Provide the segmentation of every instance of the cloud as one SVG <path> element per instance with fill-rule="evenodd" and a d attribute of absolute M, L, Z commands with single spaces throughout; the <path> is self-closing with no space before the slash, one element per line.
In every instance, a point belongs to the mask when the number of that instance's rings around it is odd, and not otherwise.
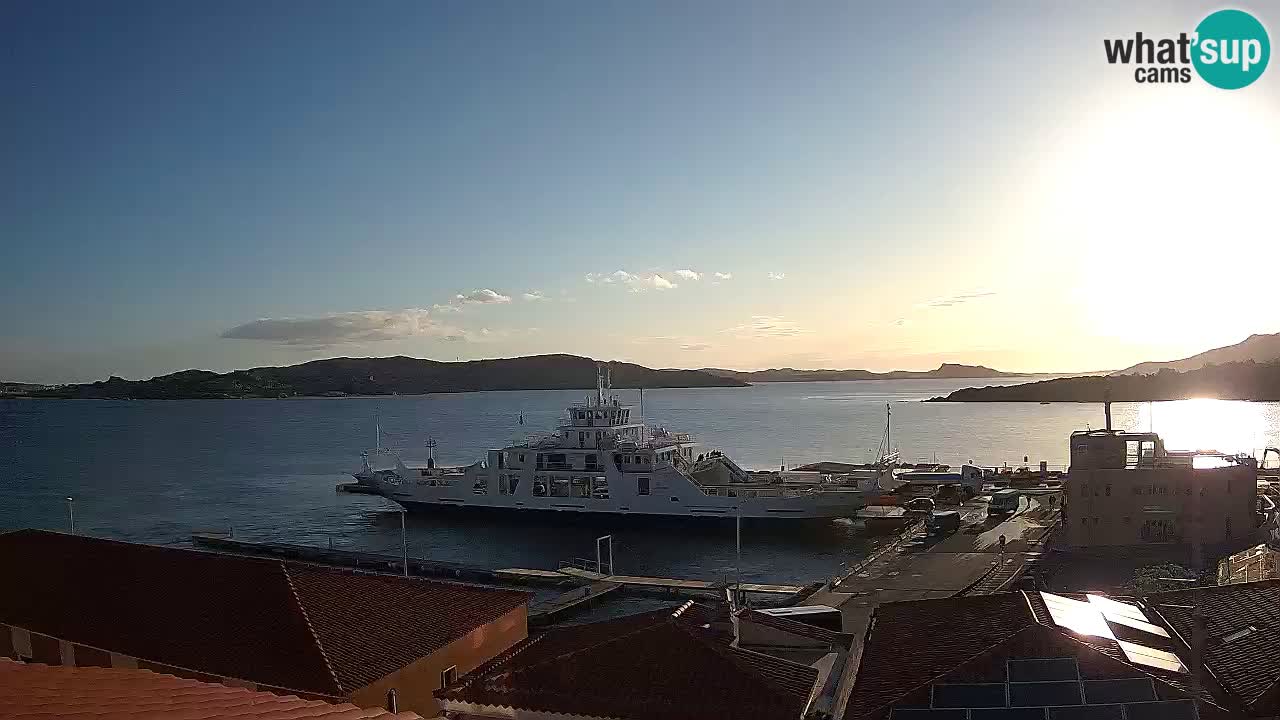
<path fill-rule="evenodd" d="M 752 316 L 750 322 L 723 330 L 740 339 L 752 339 L 790 337 L 808 332 L 795 323 L 776 316 Z"/>
<path fill-rule="evenodd" d="M 295 345 L 323 347 L 347 343 L 378 342 L 416 336 L 452 337 L 463 333 L 456 328 L 441 324 L 432 319 L 427 309 L 412 308 L 396 311 L 361 311 L 337 313 L 313 317 L 262 318 L 230 328 L 221 334 L 221 338 L 269 342 L 285 345 Z"/>
<path fill-rule="evenodd" d="M 777 272 L 771 271 L 767 273 L 769 280 L 783 280 L 787 277 L 785 272 Z"/>
<path fill-rule="evenodd" d="M 677 284 L 673 283 L 658 273 L 635 274 L 622 270 L 618 270 L 608 274 L 596 273 L 587 273 L 584 278 L 588 283 L 604 285 L 617 284 L 626 285 L 633 292 L 640 292 L 647 289 L 667 290 L 677 288 Z"/>
<path fill-rule="evenodd" d="M 712 346 L 706 343 L 688 343 L 680 345 L 680 349 L 686 351 L 701 351 L 710 349 Z"/>
<path fill-rule="evenodd" d="M 714 272 L 713 274 L 716 280 L 730 280 L 733 276 L 731 272 Z"/>
<path fill-rule="evenodd" d="M 908 321 L 904 318 L 900 318 L 890 323 L 894 326 L 899 327 L 903 327 L 907 325 Z"/>
<path fill-rule="evenodd" d="M 540 291 L 536 290 L 532 290 L 522 294 L 522 298 L 527 301 L 537 301 L 546 299 L 544 294 Z"/>
<path fill-rule="evenodd" d="M 996 291 L 984 290 L 976 290 L 949 296 L 935 298 L 920 304 L 920 307 L 929 308 L 934 308 L 949 307 L 965 303 L 974 299 L 996 295 Z"/>
<path fill-rule="evenodd" d="M 477 289 L 465 294 L 459 294 L 455 296 L 452 302 L 455 304 L 498 304 L 511 302 L 511 297 L 499 293 L 493 290 L 485 288 L 486 289 Z"/>
<path fill-rule="evenodd" d="M 678 269 L 674 274 L 683 279 L 693 281 L 701 280 L 702 274 L 689 269 Z"/>

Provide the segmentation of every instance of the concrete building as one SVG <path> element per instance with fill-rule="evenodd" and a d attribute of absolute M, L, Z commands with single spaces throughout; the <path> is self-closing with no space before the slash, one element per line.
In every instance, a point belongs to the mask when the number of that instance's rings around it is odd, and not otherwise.
<path fill-rule="evenodd" d="M 1070 440 L 1071 465 L 1063 491 L 1063 538 L 1067 546 L 1076 549 L 1159 544 L 1173 545 L 1244 546 L 1255 540 L 1257 465 L 1255 458 L 1208 452 L 1169 452 L 1156 433 L 1136 433 L 1107 429 L 1072 433 Z"/>
<path fill-rule="evenodd" d="M 393 689 L 399 708 L 430 717 L 440 714 L 433 692 L 527 638 L 527 593 L 334 569 L 315 565 L 136 544 L 32 530 L 0 534 L 0 656 L 53 665 L 148 669 L 181 677 L 370 708 L 385 706 Z"/>

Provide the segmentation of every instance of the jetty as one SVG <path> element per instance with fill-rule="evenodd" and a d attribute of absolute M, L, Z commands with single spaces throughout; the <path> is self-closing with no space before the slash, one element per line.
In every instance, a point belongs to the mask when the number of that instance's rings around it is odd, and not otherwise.
<path fill-rule="evenodd" d="M 721 597 L 727 589 L 739 586 L 742 592 L 770 596 L 782 601 L 796 597 L 807 589 L 800 585 L 717 582 L 702 580 L 605 574 L 566 562 L 557 570 L 518 568 L 492 569 L 410 556 L 402 554 L 350 550 L 302 544 L 236 539 L 230 533 L 196 532 L 190 536 L 193 545 L 223 552 L 313 563 L 367 571 L 449 579 L 475 583 L 535 587 L 567 588 L 564 593 L 548 601 L 534 603 L 530 608 L 530 622 L 545 624 L 577 611 L 588 608 L 615 595 L 640 595 L 686 599 Z"/>

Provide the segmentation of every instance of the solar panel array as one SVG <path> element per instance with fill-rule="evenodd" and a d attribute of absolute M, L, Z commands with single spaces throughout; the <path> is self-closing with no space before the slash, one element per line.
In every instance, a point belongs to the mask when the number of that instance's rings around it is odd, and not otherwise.
<path fill-rule="evenodd" d="M 1055 624 L 1078 634 L 1109 639 L 1116 642 L 1130 662 L 1171 672 L 1186 673 L 1187 669 L 1176 654 L 1142 643 L 1118 639 L 1110 626 L 1110 622 L 1153 637 L 1151 643 L 1166 643 L 1170 637 L 1167 631 L 1149 621 L 1140 608 L 1134 605 L 1091 594 L 1086 595 L 1087 601 L 1082 601 L 1041 591 L 1041 595 Z"/>
<path fill-rule="evenodd" d="M 1151 678 L 1134 678 L 1091 680 L 1081 678 L 1076 658 L 1009 659 L 1005 682 L 981 683 L 935 683 L 930 687 L 930 707 L 900 707 L 892 709 L 891 720 L 1197 720 L 1197 710 L 1191 700 L 1160 700 Z"/>

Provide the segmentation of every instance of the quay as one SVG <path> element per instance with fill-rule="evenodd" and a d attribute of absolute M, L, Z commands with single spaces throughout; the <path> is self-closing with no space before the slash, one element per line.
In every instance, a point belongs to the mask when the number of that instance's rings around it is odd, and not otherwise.
<path fill-rule="evenodd" d="M 705 599 L 721 597 L 734 583 L 689 579 L 615 575 L 608 575 L 568 565 L 556 570 L 517 568 L 490 569 L 410 556 L 408 560 L 408 575 L 441 578 L 475 583 L 537 587 L 569 588 L 562 595 L 546 602 L 535 603 L 530 609 L 530 622 L 545 624 L 614 595 L 640 595 L 686 599 Z M 405 573 L 405 558 L 400 554 L 347 550 L 301 544 L 242 540 L 221 533 L 197 532 L 190 536 L 193 545 L 228 553 L 293 560 L 384 573 Z M 802 586 L 751 583 L 741 583 L 742 592 L 773 597 L 784 603 L 806 591 Z"/>

